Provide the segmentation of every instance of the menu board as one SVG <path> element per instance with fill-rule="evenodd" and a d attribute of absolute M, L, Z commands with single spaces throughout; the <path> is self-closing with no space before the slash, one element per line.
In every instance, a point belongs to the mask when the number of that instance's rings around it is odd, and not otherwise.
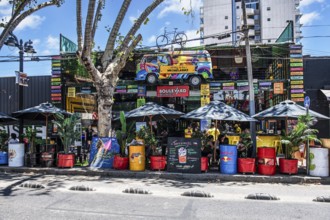
<path fill-rule="evenodd" d="M 201 173 L 201 143 L 200 139 L 192 138 L 187 138 L 169 137 L 168 140 L 167 171 L 171 172 L 192 173 Z"/>

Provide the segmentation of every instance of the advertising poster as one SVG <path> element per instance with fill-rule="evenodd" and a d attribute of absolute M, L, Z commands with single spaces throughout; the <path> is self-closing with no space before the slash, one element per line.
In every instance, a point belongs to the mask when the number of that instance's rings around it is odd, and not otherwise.
<path fill-rule="evenodd" d="M 116 138 L 111 137 L 107 137 L 103 138 L 93 137 L 91 147 L 89 163 L 91 168 L 112 168 L 113 164 L 114 156 L 120 152 L 120 147 Z"/>
<path fill-rule="evenodd" d="M 168 146 L 167 167 L 167 171 L 171 172 L 190 173 L 201 173 L 201 143 L 200 139 L 192 138 L 188 138 L 168 137 Z"/>

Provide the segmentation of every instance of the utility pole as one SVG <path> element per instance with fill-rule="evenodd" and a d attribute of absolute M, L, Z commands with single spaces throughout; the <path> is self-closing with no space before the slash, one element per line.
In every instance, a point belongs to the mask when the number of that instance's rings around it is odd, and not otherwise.
<path fill-rule="evenodd" d="M 241 0 L 241 6 L 243 14 L 243 31 L 245 40 L 246 60 L 247 71 L 249 88 L 249 104 L 250 116 L 254 115 L 255 113 L 255 99 L 254 94 L 253 79 L 252 64 L 250 47 L 249 40 L 248 32 L 249 30 L 247 24 L 247 20 L 246 9 L 245 0 Z M 253 143 L 253 148 L 252 157 L 256 157 L 256 127 L 255 122 L 250 122 L 250 127 L 251 139 Z"/>

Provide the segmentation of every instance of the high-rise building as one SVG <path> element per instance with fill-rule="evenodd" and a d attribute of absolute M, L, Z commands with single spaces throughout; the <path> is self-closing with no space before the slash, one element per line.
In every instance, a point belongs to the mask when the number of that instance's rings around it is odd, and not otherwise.
<path fill-rule="evenodd" d="M 255 44 L 261 43 L 264 44 L 274 43 L 282 34 L 287 26 L 290 33 L 291 39 L 287 39 L 288 42 L 293 40 L 296 44 L 301 39 L 300 22 L 299 22 L 301 15 L 299 8 L 300 0 L 245 0 L 246 5 L 247 23 L 249 30 L 250 43 Z M 228 45 L 238 45 L 243 36 L 241 31 L 243 20 L 241 4 L 241 0 L 205 0 L 200 12 L 200 24 L 201 44 L 207 45 L 211 44 Z"/>

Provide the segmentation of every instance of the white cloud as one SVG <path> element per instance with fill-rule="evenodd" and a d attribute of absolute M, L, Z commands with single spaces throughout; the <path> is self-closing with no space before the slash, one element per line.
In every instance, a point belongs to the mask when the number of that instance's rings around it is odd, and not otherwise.
<path fill-rule="evenodd" d="M 314 3 L 322 3 L 325 1 L 323 0 L 302 0 L 300 3 L 300 7 L 305 7 L 310 5 Z"/>
<path fill-rule="evenodd" d="M 185 34 L 187 35 L 188 40 L 185 46 L 188 47 L 192 47 L 201 45 L 200 44 L 200 39 L 199 41 L 200 35 L 200 33 L 195 30 L 187 30 L 186 32 L 185 30 Z M 190 40 L 194 40 L 192 39 L 197 39 L 199 40 L 189 41 Z"/>
<path fill-rule="evenodd" d="M 157 36 L 153 35 L 151 36 L 147 39 L 147 43 L 155 45 L 156 43 L 156 37 Z"/>
<path fill-rule="evenodd" d="M 50 35 L 47 38 L 46 43 L 47 41 L 47 49 L 54 50 L 59 49 L 59 39 L 58 37 L 54 37 Z"/>
<path fill-rule="evenodd" d="M 300 23 L 304 25 L 308 25 L 313 23 L 315 20 L 319 20 L 320 18 L 320 14 L 317 12 L 310 12 L 312 13 L 307 13 L 303 14 L 303 15 L 300 20 Z"/>
<path fill-rule="evenodd" d="M 199 10 L 202 5 L 202 0 L 181 0 L 181 3 L 180 0 L 166 0 L 164 3 L 164 7 L 158 15 L 158 18 L 161 18 L 166 16 L 167 14 L 172 13 L 183 14 L 182 8 L 184 8 L 186 10 L 192 9 L 195 13 L 199 11 Z"/>
<path fill-rule="evenodd" d="M 130 15 L 129 19 L 132 24 L 134 24 L 137 19 L 137 17 L 131 16 Z"/>
<path fill-rule="evenodd" d="M 0 3 L 0 7 L 9 6 L 9 0 L 1 0 Z"/>
<path fill-rule="evenodd" d="M 171 22 L 167 21 L 166 23 L 165 21 L 165 26 L 170 26 Z"/>
<path fill-rule="evenodd" d="M 43 17 L 36 15 L 31 15 L 27 17 L 17 26 L 16 30 L 22 30 L 26 28 L 36 29 L 38 27 L 42 24 L 45 19 L 45 17 Z"/>

